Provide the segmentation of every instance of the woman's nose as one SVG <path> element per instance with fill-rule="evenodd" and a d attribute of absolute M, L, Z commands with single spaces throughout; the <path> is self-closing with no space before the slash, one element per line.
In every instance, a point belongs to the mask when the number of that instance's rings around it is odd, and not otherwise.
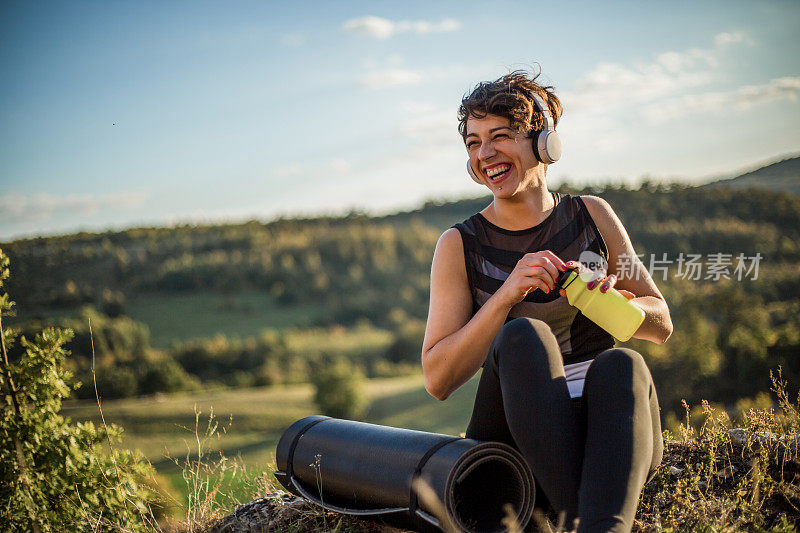
<path fill-rule="evenodd" d="M 491 140 L 487 142 L 481 143 L 478 154 L 478 159 L 485 159 L 495 155 L 496 152 L 493 145 L 494 144 Z"/>

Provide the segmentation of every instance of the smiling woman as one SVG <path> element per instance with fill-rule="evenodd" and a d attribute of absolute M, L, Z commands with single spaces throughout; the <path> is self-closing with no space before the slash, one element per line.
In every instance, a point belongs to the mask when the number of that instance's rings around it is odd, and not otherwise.
<path fill-rule="evenodd" d="M 559 281 L 567 270 L 576 270 L 589 279 L 586 292 L 601 297 L 613 289 L 642 310 L 645 319 L 632 336 L 662 344 L 673 330 L 667 304 L 640 261 L 626 267 L 631 276 L 620 276 L 621 257 L 637 258 L 625 228 L 606 201 L 592 196 L 572 196 L 547 191 L 546 167 L 560 159 L 561 147 L 555 128 L 563 108 L 551 88 L 536 84 L 536 77 L 517 70 L 493 82 L 482 82 L 461 102 L 459 130 L 467 148 L 469 176 L 489 189 L 494 197 L 488 207 L 445 232 L 437 244 L 431 272 L 430 308 L 421 358 L 428 392 L 442 401 L 483 367 L 467 438 L 504 442 L 522 451 L 547 499 L 536 504 L 551 507 L 580 531 L 630 531 L 639 495 L 646 480 L 654 474 L 663 450 L 657 396 L 649 371 L 640 354 L 626 348 L 614 348 L 614 338 L 569 303 Z M 581 262 L 608 267 L 590 272 Z"/>

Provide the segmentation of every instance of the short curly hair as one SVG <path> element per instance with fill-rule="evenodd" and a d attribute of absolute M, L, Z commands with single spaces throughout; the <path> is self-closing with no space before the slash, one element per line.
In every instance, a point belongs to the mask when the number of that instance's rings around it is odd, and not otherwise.
<path fill-rule="evenodd" d="M 544 118 L 533 100 L 532 94 L 536 93 L 545 101 L 556 126 L 563 111 L 562 104 L 554 93 L 554 87 L 541 85 L 536 82 L 541 73 L 530 74 L 523 70 L 515 70 L 493 81 L 485 81 L 480 83 L 467 95 L 462 100 L 458 112 L 459 125 L 458 130 L 465 142 L 467 133 L 467 121 L 469 117 L 483 118 L 489 114 L 508 118 L 513 128 L 519 132 L 531 134 L 545 128 Z"/>

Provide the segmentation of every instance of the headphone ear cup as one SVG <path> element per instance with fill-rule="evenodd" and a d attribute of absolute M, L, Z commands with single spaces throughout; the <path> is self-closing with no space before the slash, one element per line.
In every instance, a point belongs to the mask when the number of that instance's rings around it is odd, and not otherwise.
<path fill-rule="evenodd" d="M 540 162 L 544 162 L 540 154 L 538 147 L 539 138 L 543 131 L 535 131 L 531 137 L 531 144 L 533 155 L 535 156 L 536 160 Z"/>
<path fill-rule="evenodd" d="M 470 177 L 477 183 L 482 185 L 483 183 L 474 172 L 473 167 L 472 169 L 471 165 L 469 158 L 466 163 L 467 170 Z"/>
<path fill-rule="evenodd" d="M 562 143 L 559 134 L 554 130 L 549 130 L 543 142 L 543 150 L 546 154 L 546 158 L 549 159 L 548 163 L 554 163 L 559 160 L 562 154 Z"/>
<path fill-rule="evenodd" d="M 535 133 L 532 139 L 532 146 L 534 154 L 537 160 L 548 165 L 554 163 L 560 159 L 562 152 L 562 145 L 559 134 L 554 130 L 543 130 Z"/>

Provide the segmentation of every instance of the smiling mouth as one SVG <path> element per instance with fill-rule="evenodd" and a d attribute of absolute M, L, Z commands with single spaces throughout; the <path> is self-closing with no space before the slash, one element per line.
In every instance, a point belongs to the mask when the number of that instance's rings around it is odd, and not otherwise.
<path fill-rule="evenodd" d="M 511 169 L 513 167 L 509 164 L 501 164 L 494 167 L 485 170 L 486 175 L 491 182 L 496 182 L 501 180 L 505 178 Z"/>

